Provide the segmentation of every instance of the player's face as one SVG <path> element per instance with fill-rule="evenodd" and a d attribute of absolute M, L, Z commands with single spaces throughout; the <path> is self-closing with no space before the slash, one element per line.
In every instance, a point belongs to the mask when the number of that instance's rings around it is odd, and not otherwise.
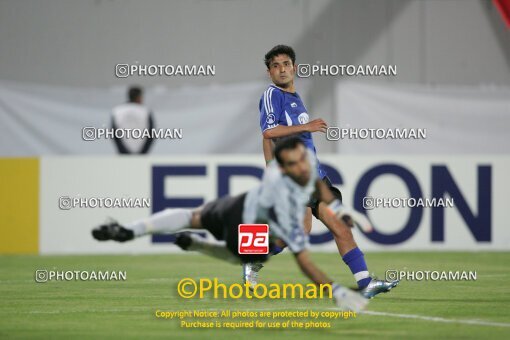
<path fill-rule="evenodd" d="M 302 186 L 306 185 L 310 179 L 311 173 L 311 167 L 306 149 L 303 145 L 299 145 L 299 146 L 293 149 L 283 150 L 281 154 L 283 162 L 281 166 L 282 170 L 284 174 L 290 177 L 297 183 Z"/>
<path fill-rule="evenodd" d="M 282 88 L 286 88 L 292 85 L 294 80 L 294 76 L 296 71 L 296 68 L 289 56 L 281 54 L 274 57 L 269 66 L 268 72 L 271 79 L 274 84 Z"/>

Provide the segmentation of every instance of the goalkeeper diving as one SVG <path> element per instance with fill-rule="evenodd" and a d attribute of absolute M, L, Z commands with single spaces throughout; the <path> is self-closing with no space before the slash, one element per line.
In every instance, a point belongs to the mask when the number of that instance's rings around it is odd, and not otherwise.
<path fill-rule="evenodd" d="M 318 200 L 328 205 L 330 215 L 340 224 L 353 223 L 365 231 L 372 228 L 367 218 L 362 214 L 343 205 L 331 192 L 326 184 L 318 178 L 315 162 L 315 158 L 298 137 L 288 137 L 277 142 L 274 152 L 276 161 L 272 161 L 265 170 L 261 184 L 247 192 L 236 196 L 225 196 L 194 209 L 173 208 L 167 209 L 140 220 L 124 225 L 114 222 L 104 224 L 92 230 L 93 237 L 100 241 L 112 240 L 123 242 L 147 235 L 166 233 L 175 234 L 177 245 L 186 251 L 197 251 L 236 264 L 259 262 L 265 262 L 272 256 L 273 250 L 287 247 L 293 253 L 302 272 L 316 284 L 331 284 L 332 295 L 337 306 L 343 310 L 361 311 L 369 300 L 358 292 L 336 283 L 324 273 L 311 261 L 308 248 L 308 237 L 303 226 L 306 207 L 312 194 Z M 269 254 L 238 254 L 238 225 L 255 223 L 269 224 Z M 208 230 L 217 240 L 209 240 L 193 233 L 182 231 L 185 229 L 198 230 L 203 229 Z"/>

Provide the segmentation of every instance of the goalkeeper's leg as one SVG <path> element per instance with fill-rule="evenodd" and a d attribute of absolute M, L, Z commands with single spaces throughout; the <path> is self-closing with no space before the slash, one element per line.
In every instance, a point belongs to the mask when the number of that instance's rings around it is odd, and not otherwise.
<path fill-rule="evenodd" d="M 241 261 L 239 257 L 234 256 L 226 246 L 226 242 L 224 241 L 209 240 L 201 237 L 200 236 L 190 232 L 184 232 L 177 235 L 175 243 L 177 245 L 182 249 L 188 251 L 197 251 L 203 254 L 222 260 L 229 262 L 233 264 L 241 264 Z"/>
<path fill-rule="evenodd" d="M 187 228 L 201 228 L 200 221 L 200 215 L 201 207 L 194 210 L 190 209 L 178 209 L 166 209 L 160 212 L 154 214 L 146 218 L 134 221 L 125 225 L 121 225 L 116 221 L 110 221 L 92 230 L 93 237 L 99 241 L 114 240 L 119 242 L 123 242 L 131 240 L 135 238 L 150 234 L 165 233 L 175 233 Z"/>

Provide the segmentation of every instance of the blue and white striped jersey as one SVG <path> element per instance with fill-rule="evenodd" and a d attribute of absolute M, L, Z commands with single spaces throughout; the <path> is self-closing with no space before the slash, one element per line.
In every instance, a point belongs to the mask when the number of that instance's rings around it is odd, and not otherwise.
<path fill-rule="evenodd" d="M 297 92 L 293 93 L 286 92 L 274 85 L 270 85 L 262 96 L 259 103 L 260 119 L 260 125 L 262 132 L 274 128 L 279 125 L 289 126 L 305 124 L 309 122 L 309 116 L 302 100 Z M 327 174 L 316 157 L 316 149 L 313 142 L 312 133 L 308 132 L 303 132 L 298 135 L 307 148 L 313 152 L 316 159 L 316 165 L 320 178 L 324 178 Z"/>

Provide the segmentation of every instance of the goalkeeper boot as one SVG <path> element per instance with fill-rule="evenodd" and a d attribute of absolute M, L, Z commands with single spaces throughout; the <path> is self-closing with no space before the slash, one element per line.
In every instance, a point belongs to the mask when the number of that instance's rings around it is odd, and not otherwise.
<path fill-rule="evenodd" d="M 259 271 L 263 268 L 263 264 L 261 263 L 255 262 L 253 263 L 244 263 L 243 266 L 243 283 L 249 283 L 249 287 L 252 291 L 254 288 L 258 283 L 258 277 Z"/>
<path fill-rule="evenodd" d="M 92 235 L 95 239 L 99 241 L 114 240 L 119 242 L 123 242 L 131 240 L 134 238 L 134 234 L 132 230 L 125 228 L 119 224 L 115 221 L 111 221 L 100 226 L 92 230 Z"/>
<path fill-rule="evenodd" d="M 175 234 L 175 244 L 181 248 L 183 250 L 188 250 L 191 245 L 192 245 L 193 241 L 192 236 L 190 232 L 180 232 L 182 233 Z"/>

